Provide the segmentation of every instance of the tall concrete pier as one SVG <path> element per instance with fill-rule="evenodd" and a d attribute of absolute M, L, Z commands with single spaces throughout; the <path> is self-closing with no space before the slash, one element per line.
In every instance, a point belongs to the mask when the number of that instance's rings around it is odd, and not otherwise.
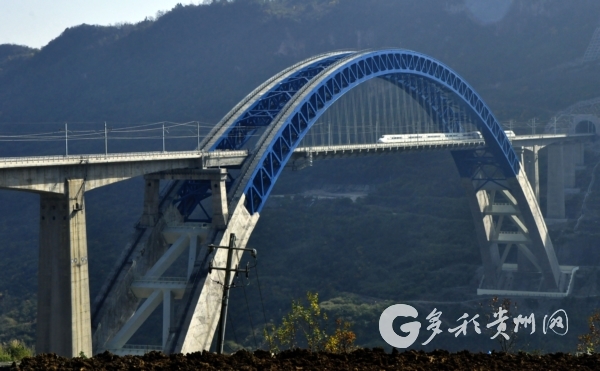
<path fill-rule="evenodd" d="M 574 142 L 576 143 L 556 143 L 548 146 L 548 162 L 547 166 L 548 170 L 547 183 L 547 205 L 546 218 L 552 219 L 562 220 L 566 218 L 565 209 L 565 192 L 569 193 L 578 192 L 576 188 L 576 171 L 578 166 L 583 166 L 584 162 L 584 147 L 583 143 Z"/>
<path fill-rule="evenodd" d="M 92 355 L 89 286 L 86 226 L 84 196 L 84 181 L 80 178 L 65 181 L 66 195 L 48 194 L 40 194 L 40 235 L 38 293 L 38 308 L 36 342 L 36 352 L 41 353 L 55 353 L 65 356 L 78 355 L 82 352 L 87 355 Z"/>

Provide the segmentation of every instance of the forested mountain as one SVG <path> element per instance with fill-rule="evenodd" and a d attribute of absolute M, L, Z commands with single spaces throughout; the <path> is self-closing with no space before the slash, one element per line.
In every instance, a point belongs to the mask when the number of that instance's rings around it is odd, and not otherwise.
<path fill-rule="evenodd" d="M 0 127 L 37 123 L 92 122 L 142 123 L 146 122 L 195 120 L 214 123 L 255 87 L 279 71 L 307 57 L 332 50 L 395 47 L 415 50 L 435 57 L 459 72 L 486 100 L 500 119 L 546 119 L 574 102 L 599 96 L 599 63 L 580 61 L 600 18 L 600 2 L 593 0 L 512 0 L 507 7 L 483 9 L 471 0 L 282 0 L 266 1 L 240 0 L 199 6 L 178 6 L 154 19 L 117 26 L 82 25 L 70 28 L 39 50 L 13 45 L 0 45 Z M 261 280 L 266 310 L 264 317 L 255 281 L 248 287 L 249 309 L 241 289 L 232 293 L 232 332 L 228 332 L 229 348 L 256 346 L 247 320 L 250 312 L 259 342 L 263 318 L 276 321 L 286 312 L 292 299 L 302 297 L 307 290 L 318 291 L 330 312 L 355 322 L 359 345 L 384 345 L 377 331 L 377 321 L 383 307 L 392 303 L 414 301 L 423 312 L 440 302 L 449 303 L 448 318 L 458 318 L 466 306 L 472 310 L 480 304 L 473 296 L 478 284 L 480 262 L 470 213 L 448 153 L 429 154 L 326 161 L 300 172 L 286 172 L 273 193 L 282 196 L 269 201 L 249 245 L 259 251 Z M 1 191 L 0 200 L 0 342 L 17 336 L 31 343 L 35 327 L 35 293 L 37 289 L 38 196 Z M 96 294 L 141 213 L 142 189 L 139 178 L 86 193 L 92 298 Z M 551 232 L 562 258 L 573 264 L 598 265 L 600 257 L 587 251 L 597 251 L 595 225 L 589 224 L 577 235 L 570 226 Z M 358 188 L 368 191 L 355 202 L 348 199 L 319 200 L 302 192 L 326 189 L 333 192 Z M 548 338 L 522 348 L 569 351 L 575 347 L 577 330 L 572 330 L 567 341 L 553 344 Z M 475 337 L 456 344 L 451 336 L 435 345 L 453 349 L 487 350 L 494 342 L 480 344 Z M 585 330 L 585 311 L 597 304 L 591 298 L 585 306 L 576 301 L 559 303 L 580 316 L 573 329 Z M 582 196 L 575 196 L 569 205 L 569 217 L 578 217 Z M 525 302 L 525 308 L 557 307 L 557 302 Z M 592 166 L 578 178 L 578 187 L 588 187 Z M 158 341 L 143 332 L 137 342 Z M 590 151 L 588 161 L 598 161 L 597 155 Z"/>
<path fill-rule="evenodd" d="M 239 0 L 207 6 L 179 6 L 155 20 L 115 27 L 83 25 L 69 29 L 26 60 L 6 66 L 0 74 L 0 122 L 65 121 L 174 121 L 195 120 L 216 121 L 248 92 L 275 73 L 301 59 L 329 50 L 398 47 L 416 50 L 437 58 L 455 69 L 479 90 L 486 89 L 486 98 L 491 101 L 506 82 L 527 77 L 581 57 L 598 23 L 600 4 L 592 0 L 562 1 L 558 0 L 516 1 L 500 21 L 484 25 L 482 15 L 469 10 L 461 1 L 422 0 L 417 2 L 405 0 L 275 1 L 262 5 L 250 0 Z M 534 113 L 554 110 L 542 102 Z M 507 109 L 512 115 L 521 112 Z M 572 103 L 566 96 L 564 105 Z"/>

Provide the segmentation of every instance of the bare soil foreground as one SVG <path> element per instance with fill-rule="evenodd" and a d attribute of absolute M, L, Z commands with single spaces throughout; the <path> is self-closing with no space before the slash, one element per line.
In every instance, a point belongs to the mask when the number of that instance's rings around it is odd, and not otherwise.
<path fill-rule="evenodd" d="M 382 349 L 360 349 L 348 354 L 311 353 L 305 350 L 286 351 L 274 356 L 265 351 L 258 350 L 253 353 L 240 351 L 232 355 L 218 355 L 207 352 L 190 354 L 186 356 L 179 354 L 168 356 L 158 352 L 149 353 L 143 356 L 130 356 L 118 357 L 107 352 L 88 359 L 82 358 L 69 359 L 50 354 L 39 355 L 33 358 L 26 358 L 18 365 L 14 365 L 2 369 L 11 370 L 408 370 L 596 370 L 600 368 L 600 355 L 588 355 L 576 356 L 562 353 L 541 355 L 495 353 L 489 354 L 475 354 L 468 352 L 451 353 L 444 351 L 434 351 L 429 353 L 414 351 L 385 353 Z"/>

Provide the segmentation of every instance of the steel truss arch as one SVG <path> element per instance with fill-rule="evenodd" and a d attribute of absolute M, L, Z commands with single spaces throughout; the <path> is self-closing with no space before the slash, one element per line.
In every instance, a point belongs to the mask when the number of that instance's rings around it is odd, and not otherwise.
<path fill-rule="evenodd" d="M 468 110 L 486 143 L 486 147 L 478 150 L 453 152 L 453 156 L 466 189 L 474 218 L 488 287 L 495 287 L 502 266 L 511 248 L 515 246 L 530 263 L 543 277 L 545 291 L 555 292 L 560 290 L 561 274 L 547 230 L 534 194 L 521 168 L 518 157 L 499 123 L 483 100 L 467 82 L 444 64 L 428 56 L 408 50 L 389 49 L 376 51 L 330 53 L 301 62 L 277 75 L 258 88 L 235 107 L 217 126 L 199 147 L 204 151 L 248 148 L 248 156 L 227 193 L 226 216 L 222 225 L 213 223 L 205 243 L 226 246 L 230 234 L 236 234 L 237 248 L 244 248 L 256 224 L 269 194 L 293 152 L 320 116 L 338 99 L 347 92 L 370 79 L 382 78 L 398 86 L 437 116 L 441 131 L 452 132 L 464 130 L 459 116 L 448 100 L 450 95 Z M 182 299 L 185 303 L 179 312 L 163 339 L 163 351 L 188 353 L 209 348 L 218 322 L 221 287 L 213 283 L 225 279 L 207 268 L 209 259 L 223 263 L 226 254 L 220 250 L 196 259 L 190 267 Z M 519 234 L 501 234 L 502 222 L 497 220 L 498 215 L 518 226 Z M 190 211 L 198 202 L 192 187 L 181 187 L 188 190 L 181 197 L 192 197 L 185 207 Z M 431 83 L 426 90 L 414 79 L 425 79 Z M 499 256 L 498 244 L 507 243 L 503 256 Z M 242 257 L 238 254 L 234 258 L 234 265 Z M 256 139 L 258 128 L 264 132 Z M 202 194 L 207 194 L 206 189 L 200 189 Z"/>
<path fill-rule="evenodd" d="M 268 136 L 264 137 L 251 160 L 252 164 L 248 168 L 253 173 L 247 173 L 242 180 L 247 209 L 252 214 L 260 212 L 274 184 L 293 151 L 322 113 L 345 93 L 362 83 L 373 78 L 384 78 L 402 86 L 407 92 L 414 88 L 408 83 L 402 83 L 401 75 L 411 75 L 426 78 L 458 96 L 477 118 L 476 122 L 496 163 L 500 166 L 505 176 L 512 177 L 516 176 L 520 170 L 519 160 L 500 124 L 484 101 L 466 81 L 444 64 L 428 56 L 408 50 L 382 50 L 356 53 L 330 66 L 308 84 L 281 110 L 271 126 Z M 447 132 L 460 131 L 460 124 L 450 122 L 451 112 L 443 112 L 434 106 L 434 111 L 443 118 L 442 131 Z M 239 183 L 233 198 L 238 199 L 241 195 Z M 468 167 L 460 166 L 461 174 L 469 171 Z M 419 98 L 420 104 L 432 103 Z M 413 97 L 420 93 L 414 92 Z"/>

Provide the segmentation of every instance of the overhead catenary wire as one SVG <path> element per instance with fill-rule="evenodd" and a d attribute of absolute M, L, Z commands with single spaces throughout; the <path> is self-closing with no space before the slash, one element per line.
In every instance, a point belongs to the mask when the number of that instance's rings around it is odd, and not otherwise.
<path fill-rule="evenodd" d="M 232 329 L 234 337 L 235 343 L 238 344 L 239 344 L 238 337 L 237 339 L 237 334 L 235 329 L 235 325 L 233 321 L 233 319 L 230 313 L 228 311 L 227 317 L 228 315 L 228 320 Z"/>
<path fill-rule="evenodd" d="M 258 344 L 256 340 L 255 330 L 253 324 L 252 318 L 249 307 L 247 296 L 245 288 L 245 285 L 242 285 L 243 290 L 245 299 L 248 316 L 250 322 L 252 333 L 253 338 L 254 342 L 256 348 L 258 348 Z"/>
<path fill-rule="evenodd" d="M 457 109 L 451 97 L 433 87 L 423 80 L 410 77 L 397 83 L 403 87 L 394 87 L 384 84 L 371 84 L 368 88 L 353 90 L 334 104 L 311 126 L 309 134 L 300 146 L 308 146 L 375 143 L 382 134 L 436 132 L 440 130 L 439 120 L 443 117 L 449 118 L 449 108 L 454 110 L 453 119 L 464 120 L 463 124 L 470 124 L 470 119 L 465 116 L 464 106 Z M 68 130 L 58 128 L 63 122 L 0 122 L 0 142 L 36 142 L 45 143 L 56 141 L 72 142 L 86 140 L 103 141 L 105 150 L 108 146 L 106 141 L 150 141 L 163 139 L 168 140 L 194 140 L 197 146 L 216 124 L 194 120 L 183 122 L 166 121 L 142 123 L 131 123 L 119 121 L 107 122 L 110 127 L 110 138 L 105 134 L 105 121 L 68 121 Z M 235 133 L 241 131 L 251 144 L 253 139 L 263 136 L 264 127 L 237 125 Z M 44 129 L 39 133 L 23 133 L 41 125 Z M 379 102 L 373 102 L 373 93 L 377 93 L 384 98 Z M 422 108 L 422 101 L 429 99 L 428 110 Z M 57 125 L 57 130 L 47 131 L 48 125 Z M 169 133 L 162 134 L 162 126 Z M 7 134 L 7 129 L 13 132 Z"/>
<path fill-rule="evenodd" d="M 34 142 L 65 141 L 64 129 L 63 131 L 25 134 L 0 134 L 0 142 Z M 155 140 L 162 139 L 162 127 L 158 128 L 137 130 L 121 130 L 111 129 L 111 133 L 110 140 Z M 68 141 L 85 140 L 105 140 L 104 132 L 99 130 L 92 131 L 88 130 L 82 131 L 68 129 Z M 205 135 L 198 135 L 197 132 L 185 134 L 176 134 L 173 128 L 184 127 L 192 127 L 197 130 L 197 126 L 187 125 L 179 125 L 175 126 L 165 126 L 165 130 L 169 130 L 170 135 L 165 138 L 170 139 L 194 139 L 205 138 Z M 384 134 L 373 124 L 363 122 L 363 127 L 359 126 L 353 130 L 359 136 L 374 138 L 378 135 Z M 329 122 L 320 121 L 314 124 L 311 128 L 313 134 L 328 136 L 329 128 Z M 260 132 L 257 133 L 247 134 L 247 138 L 258 138 L 264 135 Z M 239 127 L 248 130 L 257 129 L 254 127 Z M 322 145 L 330 141 L 322 138 Z M 156 132 L 158 135 L 146 135 L 150 132 Z M 314 135 L 306 138 L 315 140 Z M 424 124 L 421 122 L 413 122 L 417 125 Z M 313 142 L 313 147 L 319 143 Z M 392 130 L 401 132 L 404 130 Z M 392 134 L 392 132 L 387 132 L 385 134 Z M 429 132 L 437 132 L 438 130 Z M 137 133 L 141 135 L 134 135 Z"/>
<path fill-rule="evenodd" d="M 263 299 L 261 286 L 260 282 L 259 275 L 257 267 L 258 265 L 258 261 L 257 261 L 254 268 L 255 269 L 258 286 L 260 299 L 261 303 L 262 310 L 264 321 L 264 327 L 266 332 L 267 323 L 268 323 L 264 306 L 264 301 Z"/>
<path fill-rule="evenodd" d="M 162 126 L 158 128 L 137 130 L 122 130 L 112 129 L 110 140 L 134 140 L 161 139 Z M 0 141 L 6 142 L 9 141 L 27 141 L 31 142 L 36 141 L 40 142 L 49 141 L 63 141 L 65 138 L 64 131 L 56 131 L 58 132 L 36 133 L 30 134 L 0 135 Z M 86 131 L 73 130 L 69 130 L 68 141 L 83 140 L 105 140 L 104 132 L 99 130 L 95 131 L 85 130 Z M 196 133 L 190 133 L 186 135 L 169 135 L 167 139 L 179 139 L 204 138 L 204 136 L 200 136 Z M 371 135 L 375 134 L 376 128 L 364 128 L 357 130 L 357 133 Z M 316 130 L 324 134 L 325 130 L 319 130 L 320 127 L 323 128 L 324 123 L 317 123 L 312 127 Z M 137 133 L 149 133 L 147 132 L 157 132 L 157 135 L 131 135 Z M 174 127 L 180 127 L 185 125 L 178 125 L 176 126 L 165 126 L 165 130 L 173 130 Z M 248 134 L 248 137 L 260 137 L 263 133 L 255 133 L 253 134 Z M 130 134 L 128 135 L 118 135 L 120 134 Z"/>

